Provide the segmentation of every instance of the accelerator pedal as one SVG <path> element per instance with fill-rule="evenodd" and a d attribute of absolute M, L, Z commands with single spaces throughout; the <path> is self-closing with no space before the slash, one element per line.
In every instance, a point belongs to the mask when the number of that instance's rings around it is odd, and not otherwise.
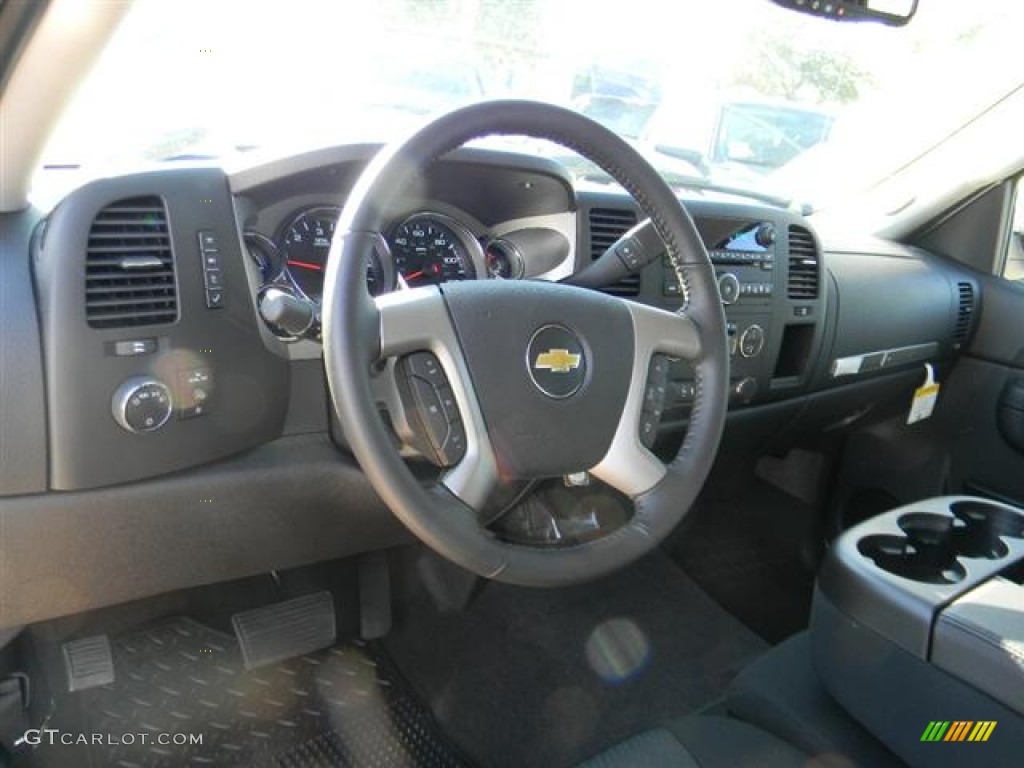
<path fill-rule="evenodd" d="M 245 668 L 252 669 L 310 653 L 333 646 L 336 640 L 336 623 L 333 597 L 330 592 L 322 591 L 263 607 L 238 613 L 232 617 L 232 622 L 241 650 Z"/>

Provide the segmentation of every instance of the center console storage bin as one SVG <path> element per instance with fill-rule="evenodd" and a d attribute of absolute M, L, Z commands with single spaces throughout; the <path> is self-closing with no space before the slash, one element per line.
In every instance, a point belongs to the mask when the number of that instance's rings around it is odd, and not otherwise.
<path fill-rule="evenodd" d="M 930 499 L 887 512 L 846 532 L 836 541 L 819 574 L 811 620 L 811 641 L 815 664 L 824 683 L 836 700 L 910 765 L 934 766 L 1019 764 L 1024 751 L 1024 584 L 1024 511 L 982 499 L 958 496 Z M 932 721 L 998 722 L 987 742 L 938 745 L 920 739 Z"/>

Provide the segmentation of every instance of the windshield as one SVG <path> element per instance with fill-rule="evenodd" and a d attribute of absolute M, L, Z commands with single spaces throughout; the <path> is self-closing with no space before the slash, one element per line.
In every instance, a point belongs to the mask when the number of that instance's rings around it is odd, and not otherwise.
<path fill-rule="evenodd" d="M 1024 65 L 1017 51 L 1024 6 L 1017 2 L 924 0 L 916 18 L 905 28 L 836 23 L 787 11 L 764 0 L 725 0 L 715 3 L 639 0 L 615 6 L 578 0 L 375 0 L 368 2 L 137 1 L 50 140 L 36 187 L 52 185 L 59 168 L 93 176 L 143 163 L 206 159 L 228 162 L 351 142 L 391 140 L 438 112 L 485 98 L 525 97 L 566 105 L 594 118 L 634 143 L 673 184 L 682 187 L 726 187 L 817 206 L 880 181 L 950 135 L 1024 81 Z M 580 177 L 607 182 L 590 165 L 572 161 L 563 150 L 544 148 Z M 511 140 L 511 148 L 536 147 Z"/>

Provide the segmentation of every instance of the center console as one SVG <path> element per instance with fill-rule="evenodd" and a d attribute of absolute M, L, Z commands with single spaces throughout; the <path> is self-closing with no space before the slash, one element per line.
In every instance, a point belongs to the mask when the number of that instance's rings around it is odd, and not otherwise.
<path fill-rule="evenodd" d="M 811 637 L 816 665 L 826 686 L 841 705 L 911 765 L 961 765 L 969 757 L 961 745 L 974 745 L 977 764 L 1004 764 L 997 761 L 1024 750 L 1024 509 L 973 497 L 940 497 L 893 510 L 852 528 L 838 539 L 820 571 L 811 623 Z M 938 741 L 953 745 L 951 749 L 935 748 Z"/>

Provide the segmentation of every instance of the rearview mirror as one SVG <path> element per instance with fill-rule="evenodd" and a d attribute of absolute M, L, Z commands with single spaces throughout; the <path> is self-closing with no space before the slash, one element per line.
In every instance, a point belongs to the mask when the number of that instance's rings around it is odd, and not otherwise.
<path fill-rule="evenodd" d="M 771 0 L 776 4 L 789 9 L 838 21 L 873 21 L 892 26 L 902 26 L 908 23 L 917 10 L 918 0 Z"/>

